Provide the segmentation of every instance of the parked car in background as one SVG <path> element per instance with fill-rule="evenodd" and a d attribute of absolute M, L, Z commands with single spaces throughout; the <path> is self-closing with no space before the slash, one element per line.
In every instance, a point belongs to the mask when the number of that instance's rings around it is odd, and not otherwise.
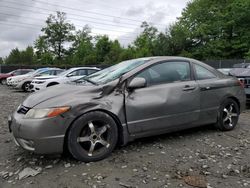
<path fill-rule="evenodd" d="M 246 68 L 234 68 L 230 71 L 230 75 L 232 75 L 238 78 L 242 84 L 245 89 L 246 96 L 246 100 L 247 104 L 250 104 L 250 65 L 246 65 L 248 66 L 243 66 Z"/>
<path fill-rule="evenodd" d="M 237 63 L 239 64 L 235 64 L 234 63 L 233 68 L 250 68 L 250 63 Z"/>
<path fill-rule="evenodd" d="M 219 68 L 221 69 L 217 69 L 217 70 L 226 75 L 230 75 L 229 74 L 232 69 L 233 68 Z"/>
<path fill-rule="evenodd" d="M 205 64 L 196 60 L 182 57 L 150 57 L 125 61 L 85 77 L 85 84 L 63 84 L 29 95 L 9 118 L 9 129 L 13 134 L 17 144 L 29 151 L 40 154 L 62 153 L 65 148 L 74 158 L 86 162 L 101 160 L 109 155 L 118 144 L 123 145 L 137 138 L 161 134 L 182 129 L 213 124 L 222 131 L 228 131 L 236 128 L 240 113 L 245 109 L 245 96 L 244 89 L 237 78 L 225 75 Z"/>
<path fill-rule="evenodd" d="M 30 84 L 35 77 L 43 76 L 48 75 L 57 75 L 64 71 L 64 70 L 57 68 L 40 68 L 33 72 L 28 73 L 28 74 L 17 76 L 11 77 L 10 80 L 8 80 L 9 85 L 16 89 L 21 89 L 26 92 L 30 90 Z"/>
<path fill-rule="evenodd" d="M 4 85 L 7 83 L 7 78 L 14 76 L 21 75 L 28 73 L 32 71 L 34 71 L 34 69 L 18 69 L 13 71 L 12 71 L 8 73 L 1 73 L 0 76 L 0 83 Z"/>
<path fill-rule="evenodd" d="M 41 76 L 37 78 L 34 79 L 31 83 L 30 87 L 31 91 L 36 92 L 34 91 L 39 91 L 48 87 L 60 84 L 69 82 L 74 81 L 84 76 L 86 76 L 94 73 L 100 70 L 99 68 L 93 67 L 78 67 L 76 68 L 72 68 L 67 70 L 56 76 Z"/>

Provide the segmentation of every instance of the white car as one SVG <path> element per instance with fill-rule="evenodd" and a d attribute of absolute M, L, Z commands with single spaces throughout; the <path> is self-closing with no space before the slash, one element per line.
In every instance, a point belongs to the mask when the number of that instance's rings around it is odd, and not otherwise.
<path fill-rule="evenodd" d="M 31 83 L 30 87 L 33 92 L 41 90 L 54 85 L 68 83 L 68 82 L 72 82 L 81 78 L 84 76 L 89 75 L 96 72 L 100 70 L 99 68 L 93 67 L 78 67 L 76 68 L 71 68 L 62 73 L 57 76 L 41 76 L 34 79 Z"/>
<path fill-rule="evenodd" d="M 15 76 L 11 77 L 7 79 L 7 83 L 10 87 L 11 86 L 16 89 L 21 89 L 26 92 L 30 90 L 30 84 L 35 77 L 47 75 L 55 75 L 59 74 L 64 71 L 64 70 L 57 68 L 40 68 L 42 69 L 37 69 L 37 70 L 23 75 Z"/>

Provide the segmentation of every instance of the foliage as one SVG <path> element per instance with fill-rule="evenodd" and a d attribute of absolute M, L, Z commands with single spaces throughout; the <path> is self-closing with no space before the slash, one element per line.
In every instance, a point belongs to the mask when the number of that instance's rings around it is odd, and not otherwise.
<path fill-rule="evenodd" d="M 18 48 L 16 48 L 12 50 L 11 51 L 8 57 L 4 60 L 6 64 L 34 64 L 35 60 L 36 62 L 36 57 L 34 53 L 33 47 L 29 46 L 25 49 L 26 50 L 21 51 L 20 52 Z"/>
<path fill-rule="evenodd" d="M 42 28 L 41 32 L 44 32 L 44 35 L 42 36 L 44 40 L 44 44 L 46 44 L 48 48 L 48 52 L 50 52 L 57 60 L 61 60 L 67 52 L 67 50 L 65 46 L 66 43 L 69 43 L 74 41 L 74 36 L 73 32 L 75 29 L 74 25 L 67 22 L 66 17 L 66 13 L 61 12 L 57 12 L 56 16 L 52 15 L 50 15 L 46 21 L 46 27 Z"/>

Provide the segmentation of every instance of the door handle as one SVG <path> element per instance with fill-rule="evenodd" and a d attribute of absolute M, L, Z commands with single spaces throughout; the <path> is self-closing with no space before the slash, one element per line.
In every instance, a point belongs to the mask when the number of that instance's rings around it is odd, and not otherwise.
<path fill-rule="evenodd" d="M 207 87 L 201 87 L 201 91 L 211 90 L 210 89 L 212 88 L 209 86 L 205 86 Z"/>
<path fill-rule="evenodd" d="M 181 90 L 186 91 L 194 90 L 196 87 L 187 85 Z"/>

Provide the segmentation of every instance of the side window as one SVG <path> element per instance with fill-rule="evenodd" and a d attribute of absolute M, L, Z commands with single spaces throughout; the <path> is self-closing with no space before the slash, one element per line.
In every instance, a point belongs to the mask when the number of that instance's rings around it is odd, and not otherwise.
<path fill-rule="evenodd" d="M 87 75 L 87 70 L 85 69 L 80 69 L 79 72 L 79 76 Z"/>
<path fill-rule="evenodd" d="M 78 76 L 79 74 L 79 70 L 76 70 L 72 72 L 67 75 L 75 76 Z"/>
<path fill-rule="evenodd" d="M 21 74 L 25 74 L 31 71 L 27 70 L 23 70 L 22 69 Z"/>
<path fill-rule="evenodd" d="M 45 75 L 50 75 L 51 71 L 49 70 L 47 71 L 42 72 L 39 74 L 44 76 Z"/>
<path fill-rule="evenodd" d="M 195 64 L 194 65 L 196 74 L 197 80 L 201 80 L 208 79 L 216 78 L 216 75 L 207 69 L 199 65 Z"/>
<path fill-rule="evenodd" d="M 21 73 L 21 71 L 19 70 L 17 71 L 16 71 L 13 73 L 16 77 L 16 75 L 20 75 Z"/>
<path fill-rule="evenodd" d="M 54 71 L 53 75 L 57 75 L 61 73 L 63 71 L 61 70 L 54 70 Z"/>
<path fill-rule="evenodd" d="M 98 71 L 94 69 L 88 69 L 88 75 L 92 74 Z"/>
<path fill-rule="evenodd" d="M 169 83 L 185 81 L 191 80 L 190 71 L 190 64 L 187 62 L 166 62 L 155 65 L 154 65 L 146 69 L 137 75 L 136 77 L 142 77 L 146 79 L 148 87 L 150 85 L 155 85 L 165 83 Z"/>

